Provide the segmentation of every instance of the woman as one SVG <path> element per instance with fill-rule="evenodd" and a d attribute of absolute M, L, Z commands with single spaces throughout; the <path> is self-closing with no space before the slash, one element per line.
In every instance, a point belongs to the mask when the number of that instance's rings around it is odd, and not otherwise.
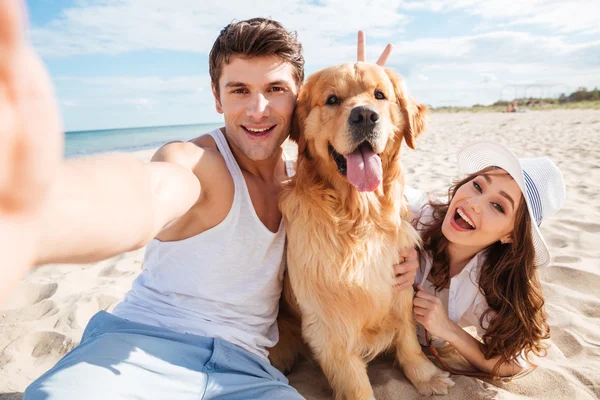
<path fill-rule="evenodd" d="M 414 309 L 420 342 L 427 346 L 431 340 L 436 348 L 446 343 L 454 347 L 465 359 L 478 369 L 498 377 L 512 376 L 529 367 L 528 354 L 542 355 L 546 348 L 541 340 L 549 338 L 549 329 L 543 307 L 544 303 L 536 269 L 547 265 L 550 259 L 549 252 L 539 229 L 541 222 L 561 208 L 565 199 L 565 188 L 561 172 L 549 158 L 518 159 L 508 148 L 494 141 L 483 140 L 468 144 L 458 151 L 459 172 L 467 176 L 449 189 L 449 202 L 428 200 L 426 196 L 412 189 L 406 191 L 414 216 L 414 223 L 421 234 L 424 244 L 419 260 L 420 266 L 416 273 L 417 291 L 414 301 Z M 477 340 L 462 328 L 474 326 L 482 340 Z"/>

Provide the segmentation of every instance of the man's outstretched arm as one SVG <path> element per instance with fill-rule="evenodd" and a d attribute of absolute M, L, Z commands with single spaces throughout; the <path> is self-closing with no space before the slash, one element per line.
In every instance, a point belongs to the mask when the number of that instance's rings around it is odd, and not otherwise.
<path fill-rule="evenodd" d="M 165 153 L 164 147 L 155 156 L 153 162 L 143 163 L 128 155 L 112 155 L 91 157 L 66 161 L 61 165 L 42 212 L 39 247 L 35 261 L 36 265 L 51 263 L 82 263 L 93 262 L 142 247 L 158 234 L 163 227 L 185 213 L 199 199 L 200 187 L 198 179 L 184 162 L 178 162 L 176 154 L 160 155 Z"/>
<path fill-rule="evenodd" d="M 192 171 L 186 152 L 169 150 L 179 146 L 168 145 L 159 151 L 155 163 L 144 164 L 129 156 L 104 156 L 65 161 L 62 156 L 64 137 L 56 100 L 49 77 L 40 59 L 25 39 L 24 1 L 0 0 L 0 305 L 10 295 L 17 283 L 33 265 L 54 262 L 85 262 L 97 260 L 139 247 L 156 235 L 164 225 L 187 211 L 199 197 L 199 182 Z"/>

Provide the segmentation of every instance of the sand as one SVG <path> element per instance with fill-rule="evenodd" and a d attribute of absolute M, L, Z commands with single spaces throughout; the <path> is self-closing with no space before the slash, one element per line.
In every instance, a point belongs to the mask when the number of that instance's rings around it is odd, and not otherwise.
<path fill-rule="evenodd" d="M 540 271 L 552 335 L 548 357 L 539 360 L 539 368 L 527 376 L 510 383 L 500 383 L 464 377 L 454 377 L 456 385 L 446 398 L 455 399 L 529 398 L 542 399 L 593 399 L 600 396 L 600 112 L 586 109 L 509 114 L 432 114 L 429 119 L 429 129 L 417 142 L 417 151 L 405 149 L 403 154 L 407 183 L 421 190 L 434 191 L 445 190 L 456 173 L 455 152 L 462 145 L 476 138 L 492 138 L 507 144 L 521 157 L 547 155 L 563 170 L 568 192 L 567 203 L 561 211 L 542 225 L 542 231 L 551 249 L 552 259 L 550 266 Z M 111 310 L 122 298 L 141 269 L 144 248 L 96 263 L 84 265 L 49 265 L 31 272 L 21 283 L 16 293 L 0 311 L 0 400 L 19 399 L 27 385 L 47 370 L 79 342 L 83 330 L 91 316 L 99 310 Z M 420 398 L 389 357 L 375 360 L 369 367 L 369 375 L 378 399 Z M 290 376 L 290 382 L 308 399 L 331 399 L 331 392 L 323 375 L 315 365 L 304 361 Z M 135 153 L 138 158 L 148 160 L 152 154 L 152 150 Z"/>

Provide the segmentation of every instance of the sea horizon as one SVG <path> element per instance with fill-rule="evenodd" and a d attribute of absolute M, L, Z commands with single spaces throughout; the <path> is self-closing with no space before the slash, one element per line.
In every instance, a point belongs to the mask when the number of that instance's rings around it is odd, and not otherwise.
<path fill-rule="evenodd" d="M 89 130 L 75 130 L 65 132 L 65 157 L 70 158 L 108 152 L 131 152 L 159 147 L 171 141 L 187 141 L 222 126 L 224 122 L 212 122 L 210 123 L 184 124 L 152 126 Z"/>

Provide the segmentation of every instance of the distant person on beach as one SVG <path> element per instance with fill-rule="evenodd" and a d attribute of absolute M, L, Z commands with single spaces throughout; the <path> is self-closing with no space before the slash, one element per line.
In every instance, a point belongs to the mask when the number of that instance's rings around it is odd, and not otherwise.
<path fill-rule="evenodd" d="M 509 102 L 505 111 L 504 112 L 508 113 L 519 112 L 521 112 L 520 111 L 517 106 L 518 105 L 518 101 L 516 100 Z"/>
<path fill-rule="evenodd" d="M 21 2 L 7 0 L 0 2 L 0 236 L 2 264 L 0 294 L 4 299 L 32 265 L 62 262 L 87 263 L 103 259 L 147 245 L 143 269 L 124 299 L 111 314 L 101 311 L 89 321 L 79 345 L 27 388 L 23 399 L 197 398 L 242 399 L 297 399 L 302 398 L 267 360 L 267 348 L 276 344 L 278 334 L 275 322 L 281 290 L 285 229 L 277 204 L 281 183 L 289 178 L 291 163 L 283 157 L 282 144 L 288 136 L 298 90 L 304 79 L 302 48 L 296 37 L 274 21 L 260 18 L 232 23 L 221 31 L 210 52 L 210 72 L 216 109 L 224 115 L 225 127 L 188 142 L 169 143 L 158 150 L 150 163 L 142 163 L 129 155 L 98 156 L 64 161 L 62 155 L 63 137 L 61 123 L 50 81 L 37 55 L 25 41 Z M 411 272 L 398 279 L 398 286 L 411 285 Z M 400 267 L 415 272 L 417 257 Z M 384 64 L 390 52 L 389 46 L 377 63 Z M 359 61 L 364 61 L 364 44 L 359 44 Z"/>

